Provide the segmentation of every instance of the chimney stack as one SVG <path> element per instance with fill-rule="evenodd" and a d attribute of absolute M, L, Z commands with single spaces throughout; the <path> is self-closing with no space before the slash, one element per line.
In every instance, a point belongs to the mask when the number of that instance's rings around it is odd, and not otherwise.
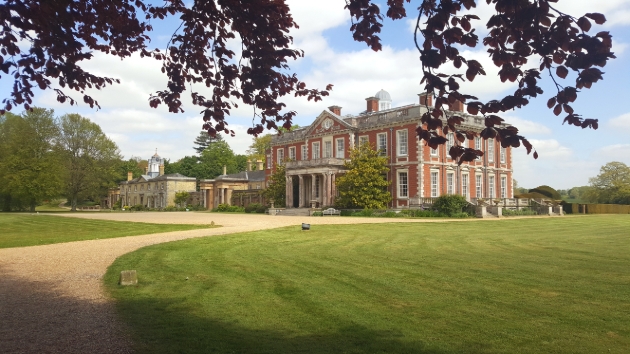
<path fill-rule="evenodd" d="M 379 110 L 379 99 L 375 97 L 368 97 L 367 99 L 366 97 L 367 105 L 367 113 L 376 112 Z"/>
<path fill-rule="evenodd" d="M 164 164 L 160 164 L 159 169 L 159 176 L 164 175 Z"/>
<path fill-rule="evenodd" d="M 251 160 L 247 160 L 247 171 L 252 171 L 252 162 Z"/>
<path fill-rule="evenodd" d="M 327 108 L 329 109 L 329 110 L 338 116 L 341 116 L 341 109 L 342 107 L 334 105 Z"/>
<path fill-rule="evenodd" d="M 259 159 L 256 161 L 257 165 L 257 170 L 263 170 L 263 161 Z"/>
<path fill-rule="evenodd" d="M 433 106 L 433 104 L 432 99 L 433 99 L 432 95 L 424 93 L 420 94 L 418 94 L 419 98 L 419 104 L 422 106 Z"/>
<path fill-rule="evenodd" d="M 226 175 L 227 173 L 226 174 L 227 170 L 226 165 L 224 165 L 223 168 L 223 175 Z"/>
<path fill-rule="evenodd" d="M 464 107 L 463 102 L 457 100 L 453 103 L 449 103 L 449 110 L 452 111 L 462 112 L 464 111 Z"/>
<path fill-rule="evenodd" d="M 127 181 L 131 181 L 133 178 L 133 173 L 132 171 L 128 171 L 127 180 Z"/>

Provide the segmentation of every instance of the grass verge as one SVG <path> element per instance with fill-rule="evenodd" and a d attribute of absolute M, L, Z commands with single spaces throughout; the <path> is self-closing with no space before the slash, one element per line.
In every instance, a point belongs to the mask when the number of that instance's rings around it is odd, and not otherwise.
<path fill-rule="evenodd" d="M 387 224 L 314 226 L 307 232 L 287 228 L 235 235 L 181 241 L 147 247 L 119 258 L 109 269 L 104 279 L 106 287 L 115 300 L 120 315 L 131 328 L 137 353 L 579 353 L 626 353 L 630 345 L 630 287 L 629 216 L 597 216 L 509 220 L 494 222 Z M 119 272 L 126 269 L 138 270 L 139 285 L 134 287 L 116 286 Z"/>
<path fill-rule="evenodd" d="M 71 218 L 34 214 L 0 213 L 0 248 L 19 247 L 87 240 L 111 238 L 157 233 L 214 227 L 209 225 L 152 224 L 146 223 L 125 222 Z"/>

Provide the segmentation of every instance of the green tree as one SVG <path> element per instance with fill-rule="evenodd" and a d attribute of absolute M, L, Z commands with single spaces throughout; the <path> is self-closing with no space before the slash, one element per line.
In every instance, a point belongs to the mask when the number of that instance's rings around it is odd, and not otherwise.
<path fill-rule="evenodd" d="M 589 190 L 593 188 L 589 186 L 582 186 L 578 187 L 574 187 L 570 189 L 569 188 L 568 194 L 569 198 L 580 201 L 585 198 L 584 197 L 589 191 Z"/>
<path fill-rule="evenodd" d="M 106 136 L 98 125 L 77 114 L 68 114 L 61 117 L 60 124 L 60 145 L 65 167 L 65 194 L 70 202 L 72 211 L 76 211 L 78 201 L 88 198 L 96 199 L 105 192 L 107 188 L 115 185 L 118 163 L 121 159 L 117 145 Z"/>
<path fill-rule="evenodd" d="M 218 132 L 215 137 L 210 136 L 207 131 L 201 131 L 197 137 L 196 137 L 194 142 L 195 146 L 192 148 L 198 153 L 196 154 L 201 155 L 204 150 L 213 143 L 219 141 L 223 140 L 222 136 Z"/>
<path fill-rule="evenodd" d="M 593 202 L 609 204 L 630 204 L 630 167 L 621 162 L 610 162 L 600 168 L 600 174 L 597 176 L 588 180 L 591 187 L 584 195 L 585 199 Z"/>
<path fill-rule="evenodd" d="M 27 206 L 31 211 L 35 211 L 35 207 L 45 199 L 60 196 L 62 170 L 59 155 L 54 148 L 59 135 L 59 131 L 54 116 L 54 111 L 41 108 L 34 108 L 24 112 L 19 116 L 8 114 L 0 126 L 0 149 L 2 153 L 0 157 L 0 191 L 8 201 L 5 209 L 11 209 L 11 204 L 21 204 Z"/>
<path fill-rule="evenodd" d="M 174 201 L 179 207 L 184 207 L 186 203 L 186 202 L 190 196 L 190 193 L 186 191 L 179 191 L 181 192 L 176 192 L 175 196 Z"/>
<path fill-rule="evenodd" d="M 199 162 L 199 158 L 196 156 L 185 156 L 185 157 L 175 162 L 171 162 L 165 163 L 165 174 L 169 174 L 178 173 L 190 177 L 196 177 L 197 169 L 197 165 Z"/>
<path fill-rule="evenodd" d="M 133 178 L 139 177 L 145 173 L 145 168 L 148 163 L 140 158 L 136 156 L 132 156 L 129 160 L 119 160 L 118 174 L 116 182 L 119 182 L 127 180 L 128 172 L 132 172 Z"/>
<path fill-rule="evenodd" d="M 222 140 L 212 144 L 201 153 L 200 162 L 196 167 L 195 175 L 191 176 L 193 177 L 211 179 L 223 174 L 223 167 L 226 166 L 227 174 L 230 174 L 240 172 L 237 158 L 227 142 Z M 245 168 L 246 166 L 246 158 L 245 160 Z"/>
<path fill-rule="evenodd" d="M 387 163 L 387 158 L 378 155 L 378 152 L 367 143 L 350 150 L 350 160 L 343 164 L 348 171 L 335 179 L 339 195 L 334 204 L 340 208 L 349 208 L 384 209 L 391 200 L 391 196 L 387 189 L 390 183 L 386 180 L 385 175 L 389 170 L 386 165 Z"/>
<path fill-rule="evenodd" d="M 260 160 L 264 162 L 266 161 L 266 151 L 271 148 L 271 144 L 272 134 L 267 134 L 262 136 L 254 137 L 252 143 L 246 152 L 247 156 L 250 160 L 254 162 Z"/>
<path fill-rule="evenodd" d="M 275 170 L 270 177 L 268 187 L 263 191 L 263 195 L 267 200 L 269 202 L 274 201 L 274 207 L 285 207 L 286 197 L 286 171 L 284 163 L 277 165 Z"/>

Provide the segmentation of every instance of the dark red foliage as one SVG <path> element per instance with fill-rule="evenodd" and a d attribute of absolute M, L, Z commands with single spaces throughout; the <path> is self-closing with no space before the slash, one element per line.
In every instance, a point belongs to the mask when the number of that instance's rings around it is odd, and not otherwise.
<path fill-rule="evenodd" d="M 14 84 L 10 97 L 4 99 L 3 111 L 18 106 L 31 107 L 34 88 L 49 89 L 54 81 L 62 88 L 55 90 L 59 102 L 77 103 L 62 90 L 66 88 L 80 92 L 86 105 L 99 107 L 98 102 L 84 93 L 86 88 L 101 88 L 119 81 L 84 71 L 79 64 L 98 51 L 123 58 L 135 53 L 160 60 L 168 81 L 166 88 L 153 94 L 148 101 L 152 108 L 164 103 L 171 112 L 183 112 L 181 96 L 188 89 L 194 105 L 200 106 L 205 128 L 211 135 L 221 131 L 229 134 L 226 117 L 236 105 L 229 98 L 236 98 L 255 108 L 256 123 L 247 133 L 256 135 L 279 126 L 290 127 L 295 111 L 283 112 L 286 105 L 279 100 L 286 95 L 302 96 L 316 101 L 327 95 L 333 85 L 328 85 L 324 90 L 310 89 L 293 74 L 286 74 L 288 60 L 303 56 L 303 52 L 289 48 L 293 39 L 286 33 L 297 27 L 284 0 L 220 0 L 195 0 L 187 7 L 182 0 L 162 0 L 159 5 L 143 0 L 5 0 L 0 6 L 0 71 Z M 613 58 L 611 34 L 603 30 L 594 35 L 587 34 L 593 25 L 602 25 L 606 20 L 603 14 L 592 13 L 576 18 L 556 10 L 553 6 L 558 0 L 485 0 L 497 10 L 486 25 L 490 32 L 482 41 L 499 72 L 499 80 L 519 83 L 514 92 L 502 98 L 481 102 L 474 96 L 460 92 L 459 79 L 473 81 L 477 76 L 487 74 L 480 63 L 462 56 L 458 48 L 478 46 L 479 39 L 470 23 L 480 17 L 462 12 L 476 7 L 477 0 L 418 0 L 415 40 L 424 73 L 421 83 L 426 92 L 434 96 L 435 109 L 421 118 L 425 128 L 418 128 L 418 135 L 432 147 L 445 143 L 442 132 L 453 131 L 458 138 L 475 134 L 459 130 L 461 117 L 446 117 L 446 107 L 457 101 L 465 103 L 470 114 L 483 114 L 486 127 L 480 135 L 485 138 L 496 138 L 504 146 L 518 147 L 522 144 L 530 154 L 533 146 L 513 127 L 506 127 L 497 114 L 528 105 L 531 99 L 543 94 L 538 82 L 544 70 L 556 84 L 557 93 L 546 102 L 556 115 L 566 112 L 565 123 L 597 129 L 597 120 L 581 118 L 569 104 L 577 99 L 578 89 L 589 88 L 604 77 L 600 68 Z M 380 34 L 383 18 L 380 9 L 373 0 L 346 0 L 346 7 L 352 18 L 351 32 L 355 40 L 364 42 L 375 51 L 382 48 Z M 182 21 L 180 29 L 173 35 L 165 53 L 148 47 L 151 22 L 175 15 Z M 395 20 L 407 17 L 404 0 L 388 0 L 385 16 Z M 475 160 L 480 151 L 456 146 L 449 153 L 461 162 Z M 235 54 L 226 45 L 236 34 L 242 41 L 243 63 L 233 61 Z M 449 62 L 463 72 L 455 75 L 447 75 L 436 71 Z M 212 88 L 212 96 L 206 97 L 194 91 L 196 83 Z M 576 77 L 575 86 L 562 86 L 555 80 L 568 78 L 572 72 Z M 539 68 L 524 70 L 524 64 L 534 58 L 541 60 Z M 25 53 L 18 46 L 19 40 L 31 44 Z"/>
<path fill-rule="evenodd" d="M 291 28 L 297 27 L 284 1 L 256 1 L 220 0 L 220 7 L 215 0 L 197 0 L 187 7 L 183 0 L 165 0 L 158 4 L 144 0 L 6 0 L 0 6 L 0 69 L 14 84 L 10 97 L 3 101 L 4 109 L 8 110 L 19 105 L 29 108 L 32 101 L 34 87 L 49 89 L 54 81 L 62 88 L 55 90 L 59 102 L 77 103 L 62 90 L 66 88 L 81 92 L 85 104 L 99 107 L 97 101 L 84 93 L 86 88 L 101 88 L 119 81 L 82 70 L 80 64 L 98 51 L 123 58 L 135 53 L 160 60 L 163 64 L 162 70 L 168 77 L 167 88 L 152 95 L 149 100 L 151 108 L 165 103 L 171 112 L 182 112 L 182 94 L 188 89 L 194 105 L 200 106 L 205 128 L 212 136 L 219 131 L 228 133 L 226 117 L 235 105 L 229 98 L 237 98 L 254 107 L 260 121 L 248 132 L 255 135 L 279 125 L 291 127 L 291 120 L 296 113 L 292 111 L 281 113 L 286 105 L 278 100 L 287 95 L 303 96 L 310 100 L 321 100 L 332 88 L 331 84 L 324 90 L 310 89 L 293 74 L 286 74 L 288 60 L 304 56 L 301 51 L 290 49 L 292 38 L 287 34 Z M 172 14 L 181 19 L 181 27 L 171 38 L 166 53 L 148 47 L 152 21 L 162 19 Z M 235 54 L 225 45 L 236 33 L 241 37 L 244 64 L 232 60 Z M 194 91 L 195 84 L 200 84 L 212 89 L 212 96 L 205 97 Z M 18 41 L 29 43 L 31 47 L 25 52 L 18 47 Z"/>
<path fill-rule="evenodd" d="M 563 13 L 552 7 L 559 0 L 485 0 L 494 6 L 496 13 L 488 21 L 486 25 L 490 32 L 482 41 L 494 63 L 499 69 L 499 79 L 503 82 L 518 82 L 518 87 L 514 92 L 502 98 L 489 101 L 485 103 L 477 101 L 475 97 L 461 93 L 455 78 L 462 78 L 462 74 L 448 75 L 435 71 L 448 62 L 463 70 L 467 80 L 472 81 L 479 75 L 486 74 L 479 62 L 462 57 L 457 46 L 476 47 L 479 41 L 470 22 L 479 18 L 473 15 L 461 15 L 463 11 L 476 7 L 476 0 L 424 0 L 419 2 L 415 38 L 424 74 L 421 82 L 426 93 L 434 96 L 435 108 L 433 114 L 425 114 L 422 118 L 425 127 L 418 129 L 419 137 L 432 147 L 445 142 L 437 139 L 439 129 L 464 134 L 458 130 L 459 120 L 445 117 L 446 112 L 440 108 L 454 98 L 466 104 L 468 113 L 484 115 L 486 128 L 479 135 L 484 138 L 496 138 L 504 146 L 518 147 L 522 144 L 529 154 L 533 149 L 530 143 L 518 133 L 518 128 L 501 126 L 502 120 L 497 114 L 528 105 L 531 99 L 544 93 L 538 83 L 542 71 L 547 71 L 556 85 L 557 93 L 546 102 L 555 115 L 560 115 L 563 111 L 569 115 L 564 120 L 569 124 L 597 129 L 597 119 L 582 119 L 569 104 L 577 99 L 578 89 L 589 88 L 598 81 L 603 79 L 601 70 L 595 67 L 604 67 L 609 59 L 616 58 L 611 51 L 612 43 L 610 34 L 604 31 L 591 36 L 587 33 L 592 27 L 592 21 L 601 26 L 606 20 L 605 16 L 598 13 L 588 13 L 579 19 Z M 352 26 L 355 39 L 364 40 L 374 51 L 381 48 L 380 40 L 376 35 L 381 29 L 381 18 L 377 10 L 372 16 L 362 16 L 375 6 L 370 0 L 346 0 L 355 20 L 362 27 Z M 475 150 L 454 146 L 449 153 L 460 162 L 471 161 L 477 158 Z M 572 71 L 577 74 L 575 86 L 562 86 L 557 83 L 556 78 L 566 79 Z M 541 63 L 538 69 L 524 70 L 524 65 L 537 56 Z M 401 8 L 400 1 L 388 1 L 390 8 Z M 447 123 L 444 128 L 441 118 L 445 118 Z M 387 16 L 397 20 L 388 11 Z"/>

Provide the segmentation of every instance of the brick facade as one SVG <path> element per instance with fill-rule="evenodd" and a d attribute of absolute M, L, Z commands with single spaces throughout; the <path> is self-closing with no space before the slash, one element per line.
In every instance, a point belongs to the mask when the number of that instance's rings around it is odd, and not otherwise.
<path fill-rule="evenodd" d="M 367 110 L 356 116 L 351 115 L 341 116 L 341 107 L 333 106 L 323 111 L 310 126 L 274 136 L 267 156 L 268 162 L 266 172 L 267 179 L 279 163 L 285 163 L 287 174 L 287 207 L 329 206 L 334 204 L 336 194 L 335 177 L 344 172 L 343 164 L 349 156 L 349 150 L 366 140 L 375 148 L 381 150 L 388 160 L 389 172 L 386 177 L 391 183 L 389 190 L 392 196 L 391 208 L 402 208 L 418 203 L 419 198 L 434 197 L 445 194 L 460 194 L 470 200 L 477 198 L 492 199 L 513 197 L 512 184 L 512 163 L 511 148 L 502 149 L 499 143 L 493 139 L 476 141 L 467 139 L 463 144 L 472 148 L 479 147 L 485 154 L 480 160 L 460 165 L 449 156 L 446 143 L 433 150 L 417 138 L 416 129 L 420 124 L 420 117 L 430 108 L 432 100 L 421 95 L 419 104 L 378 111 L 378 106 L 373 97 L 367 98 Z M 463 112 L 464 106 L 460 101 L 450 106 L 449 115 L 456 114 L 464 118 L 463 129 L 479 132 L 485 128 L 482 117 L 472 116 Z M 453 137 L 453 144 L 462 144 Z M 294 148 L 295 154 L 289 150 Z"/>

